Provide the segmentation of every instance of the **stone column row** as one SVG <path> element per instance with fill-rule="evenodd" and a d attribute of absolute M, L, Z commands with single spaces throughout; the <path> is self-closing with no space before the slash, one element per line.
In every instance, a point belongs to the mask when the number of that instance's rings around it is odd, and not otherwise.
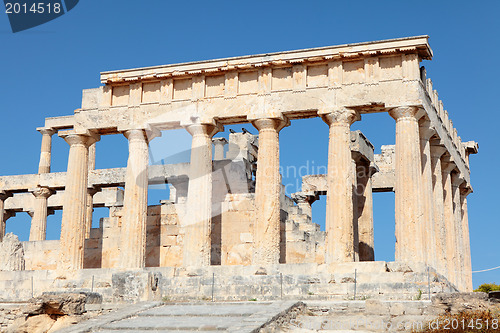
<path fill-rule="evenodd" d="M 418 107 L 399 107 L 388 112 L 396 121 L 395 191 L 396 203 L 396 261 L 419 262 L 428 264 L 444 275 L 461 290 L 471 289 L 470 268 L 470 250 L 466 209 L 466 201 L 461 194 L 461 188 L 465 185 L 464 180 L 455 170 L 456 166 L 439 142 L 430 138 L 436 133 L 427 119 L 421 117 L 421 113 Z"/>
<path fill-rule="evenodd" d="M 29 191 L 35 196 L 35 204 L 31 223 L 29 241 L 40 241 L 46 239 L 47 210 L 47 200 L 54 192 L 48 188 L 42 187 L 38 187 Z M 38 174 L 50 173 L 51 169 L 51 159 L 52 137 L 56 132 L 56 130 L 51 128 L 39 128 L 38 130 L 42 135 L 42 139 Z"/>
<path fill-rule="evenodd" d="M 432 163 L 430 138 L 436 133 L 429 120 L 424 117 L 420 119 L 419 128 L 422 176 L 422 219 L 423 254 L 423 258 L 427 264 L 433 267 L 436 267 L 437 260 L 436 253 L 436 237 L 434 225 L 434 211 L 433 188 Z"/>

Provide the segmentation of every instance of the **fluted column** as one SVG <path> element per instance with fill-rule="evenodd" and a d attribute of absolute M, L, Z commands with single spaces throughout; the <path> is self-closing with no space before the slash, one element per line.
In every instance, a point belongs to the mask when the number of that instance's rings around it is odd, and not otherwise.
<path fill-rule="evenodd" d="M 451 171 L 455 169 L 456 165 L 451 162 L 447 162 L 443 157 L 442 164 L 443 196 L 444 204 L 444 216 L 446 231 L 447 272 L 447 277 L 450 282 L 456 284 L 457 280 L 456 281 L 457 260 L 455 248 L 456 248 L 455 220 L 453 206 L 453 196 L 451 176 Z"/>
<path fill-rule="evenodd" d="M 193 124 L 186 127 L 187 131 L 192 135 L 192 141 L 189 180 L 187 203 L 187 216 L 185 229 L 184 242 L 183 264 L 187 267 L 194 267 L 207 266 L 211 264 L 211 235 L 212 213 L 212 136 L 218 132 L 219 128 L 211 124 Z"/>
<path fill-rule="evenodd" d="M 86 215 L 85 234 L 85 238 L 90 238 L 90 229 L 92 228 L 93 214 L 93 198 L 94 194 L 98 192 L 98 189 L 93 188 L 89 188 L 87 195 L 87 211 Z M 95 169 L 96 144 L 94 142 L 89 148 L 89 160 L 88 164 L 89 174 L 92 170 L 96 170 Z"/>
<path fill-rule="evenodd" d="M 396 121 L 395 175 L 395 220 L 396 250 L 395 257 L 397 261 L 411 261 L 424 262 L 424 240 L 422 236 L 422 177 L 420 143 L 418 117 L 419 109 L 416 107 L 399 107 L 391 110 L 389 113 Z"/>
<path fill-rule="evenodd" d="M 51 156 L 52 136 L 56 131 L 50 128 L 42 128 L 37 130 L 42 134 L 41 152 L 38 172 L 39 174 L 46 173 L 50 173 L 51 165 Z"/>
<path fill-rule="evenodd" d="M 465 263 L 464 250 L 464 242 L 462 222 L 462 208 L 460 190 L 461 185 L 464 183 L 464 178 L 459 175 L 461 174 L 453 172 L 452 175 L 452 183 L 453 203 L 454 223 L 455 241 L 456 239 L 455 249 L 457 262 L 456 263 L 456 277 L 457 285 L 461 291 L 465 291 L 465 287 L 466 283 L 464 277 L 464 269 Z"/>
<path fill-rule="evenodd" d="M 32 218 L 29 241 L 45 240 L 46 236 L 47 208 L 47 198 L 53 193 L 47 188 L 37 188 L 32 192 L 36 199 Z M 56 130 L 49 128 L 39 128 L 38 131 L 42 134 L 42 138 L 40 158 L 38 173 L 41 174 L 46 173 L 50 173 L 51 169 L 51 155 L 52 137 Z"/>
<path fill-rule="evenodd" d="M 467 195 L 471 192 L 470 188 L 461 188 L 461 197 L 462 219 L 461 224 L 463 231 L 463 243 L 464 247 L 462 251 L 464 255 L 464 284 L 465 290 L 463 291 L 469 292 L 473 292 L 472 276 L 471 257 L 470 240 L 469 231 L 468 214 L 467 199 Z"/>
<path fill-rule="evenodd" d="M 359 236 L 359 261 L 374 261 L 374 239 L 373 216 L 372 182 L 371 176 L 375 173 L 376 169 L 370 166 L 369 162 L 363 161 L 357 165 L 357 190 L 356 188 L 358 217 L 357 221 Z"/>
<path fill-rule="evenodd" d="M 122 268 L 140 268 L 145 267 L 146 241 L 147 208 L 148 186 L 148 174 L 149 154 L 148 141 L 144 129 L 133 129 L 124 132 L 124 136 L 128 139 L 129 145 L 129 154 L 126 173 L 123 213 L 121 232 L 121 241 L 120 251 Z"/>
<path fill-rule="evenodd" d="M 60 252 L 58 266 L 58 270 L 63 271 L 83 268 L 85 225 L 86 206 L 88 177 L 88 147 L 100 139 L 96 136 L 72 134 L 64 136 L 65 141 L 70 145 L 63 208 L 60 243 Z"/>
<path fill-rule="evenodd" d="M 34 211 L 31 223 L 29 241 L 38 241 L 46 239 L 47 213 L 47 199 L 51 196 L 53 192 L 49 188 L 43 187 L 39 187 L 31 191 L 34 196 L 35 200 Z"/>
<path fill-rule="evenodd" d="M 430 120 L 425 120 L 420 122 L 420 146 L 421 154 L 422 176 L 422 203 L 423 213 L 422 236 L 424 240 L 423 244 L 425 244 L 424 252 L 427 264 L 436 267 L 437 258 L 436 257 L 436 241 L 434 225 L 433 189 L 432 176 L 430 144 L 429 140 L 435 133 L 434 128 L 430 126 Z"/>
<path fill-rule="evenodd" d="M 444 215 L 444 204 L 443 183 L 441 163 L 441 156 L 446 152 L 446 148 L 438 145 L 430 145 L 433 194 L 432 196 L 433 200 L 434 227 L 436 254 L 436 268 L 439 273 L 446 276 L 448 264 L 447 261 L 447 248 L 446 241 L 447 241 L 445 220 Z"/>
<path fill-rule="evenodd" d="M 279 164 L 279 132 L 283 127 L 287 125 L 286 121 L 279 119 L 258 119 L 252 122 L 259 132 L 259 145 L 257 165 L 255 195 L 256 213 L 256 220 L 254 224 L 254 248 L 253 265 L 278 264 L 280 257 L 280 181 Z"/>
<path fill-rule="evenodd" d="M 85 239 L 90 238 L 90 232 L 92 227 L 93 219 L 93 197 L 96 193 L 100 191 L 100 188 L 99 188 L 92 187 L 87 189 L 87 197 L 86 208 L 87 212 L 86 212 L 85 233 Z"/>
<path fill-rule="evenodd" d="M 329 139 L 327 185 L 326 220 L 326 248 L 325 259 L 326 263 L 355 261 L 354 230 L 353 191 L 352 187 L 354 174 L 352 171 L 352 161 L 350 145 L 350 127 L 353 122 L 360 119 L 359 114 L 353 110 L 343 109 L 322 116 L 324 121 L 329 125 Z"/>
<path fill-rule="evenodd" d="M 213 159 L 216 160 L 223 160 L 224 158 L 224 146 L 228 143 L 227 139 L 226 139 L 222 137 L 216 137 L 218 138 L 213 138 L 212 141 L 214 145 L 214 154 Z"/>
<path fill-rule="evenodd" d="M 5 201 L 8 197 L 12 196 L 11 193 L 0 190 L 0 242 L 2 241 L 4 236 L 5 236 L 6 226 L 6 215 L 4 209 L 4 205 Z"/>

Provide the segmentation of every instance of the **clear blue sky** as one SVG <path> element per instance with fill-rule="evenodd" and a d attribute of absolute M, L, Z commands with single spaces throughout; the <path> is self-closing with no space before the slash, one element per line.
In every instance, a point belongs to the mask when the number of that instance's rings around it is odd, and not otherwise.
<path fill-rule="evenodd" d="M 498 124 L 500 116 L 497 99 L 499 88 L 500 69 L 498 65 L 500 21 L 500 2 L 496 1 L 270 1 L 170 1 L 82 0 L 72 11 L 53 21 L 25 32 L 11 33 L 6 14 L 0 12 L 0 139 L 0 175 L 37 173 L 41 136 L 34 128 L 44 125 L 44 117 L 68 115 L 80 106 L 82 89 L 100 86 L 99 71 L 217 58 L 428 34 L 435 59 L 423 63 L 463 140 L 477 140 L 480 146 L 480 154 L 471 158 L 473 193 L 468 198 L 473 271 L 500 265 L 498 194 L 499 182 Z M 325 165 L 327 148 L 327 126 L 318 119 L 295 121 L 281 133 L 281 165 Z M 378 260 L 394 259 L 394 210 L 393 195 L 376 193 L 375 198 L 376 256 Z M 378 149 L 381 144 L 394 144 L 394 122 L 386 113 L 366 117 L 352 127 L 362 130 Z M 126 166 L 127 144 L 124 136 L 104 137 L 98 145 L 97 168 Z M 53 171 L 66 171 L 68 144 L 55 136 L 53 148 Z M 17 234 L 26 241 L 30 218 L 23 213 L 9 220 L 7 230 Z M 484 282 L 500 282 L 500 270 L 473 274 L 475 286 Z M 57 240 L 61 214 L 49 217 L 48 237 Z M 324 225 L 324 198 L 315 204 L 313 220 Z M 293 177 L 287 177 L 285 182 L 295 184 Z M 161 195 L 152 195 L 156 203 Z"/>

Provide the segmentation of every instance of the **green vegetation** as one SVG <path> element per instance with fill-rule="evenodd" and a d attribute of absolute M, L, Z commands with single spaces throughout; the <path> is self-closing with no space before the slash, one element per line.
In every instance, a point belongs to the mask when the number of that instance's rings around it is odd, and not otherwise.
<path fill-rule="evenodd" d="M 486 283 L 481 285 L 475 290 L 473 291 L 478 292 L 485 292 L 487 293 L 491 291 L 500 291 L 500 285 L 498 285 L 494 283 Z"/>
<path fill-rule="evenodd" d="M 418 293 L 415 298 L 417 300 L 421 300 L 422 298 L 423 291 L 420 289 L 418 289 Z"/>

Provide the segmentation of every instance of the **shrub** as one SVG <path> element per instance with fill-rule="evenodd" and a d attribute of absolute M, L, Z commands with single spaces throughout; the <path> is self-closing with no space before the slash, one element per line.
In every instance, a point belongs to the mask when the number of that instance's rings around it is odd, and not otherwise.
<path fill-rule="evenodd" d="M 492 283 L 486 283 L 481 285 L 475 290 L 473 291 L 478 292 L 485 292 L 487 293 L 491 291 L 500 291 L 500 285 L 499 285 Z"/>

